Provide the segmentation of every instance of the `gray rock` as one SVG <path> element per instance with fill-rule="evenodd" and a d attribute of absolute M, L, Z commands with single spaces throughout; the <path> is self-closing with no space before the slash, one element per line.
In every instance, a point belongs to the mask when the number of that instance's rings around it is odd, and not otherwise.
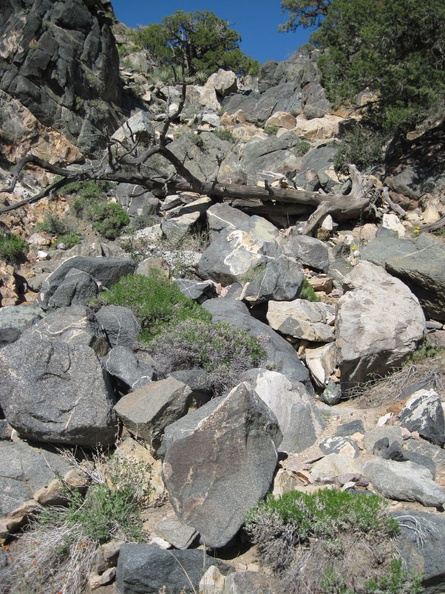
<path fill-rule="evenodd" d="M 175 281 L 178 286 L 183 294 L 187 297 L 193 299 L 199 303 L 203 303 L 205 301 L 210 298 L 216 297 L 216 292 L 214 283 L 210 281 L 195 281 L 187 279 L 176 279 Z"/>
<path fill-rule="evenodd" d="M 12 343 L 19 339 L 22 333 L 18 328 L 0 328 L 0 348 Z"/>
<path fill-rule="evenodd" d="M 417 299 L 403 283 L 390 275 L 381 268 L 365 261 L 360 261 L 345 279 L 345 288 L 352 288 L 339 299 L 336 320 L 336 334 L 337 360 L 341 373 L 342 390 L 346 391 L 372 374 L 384 375 L 401 362 L 415 349 L 425 332 L 425 318 Z"/>
<path fill-rule="evenodd" d="M 287 377 L 280 373 L 263 369 L 255 369 L 242 374 L 240 380 L 249 382 L 255 391 L 276 416 L 280 429 L 283 435 L 283 439 L 280 445 L 280 451 L 293 452 L 300 452 L 312 446 L 325 428 L 325 424 L 315 405 L 313 398 L 302 383 L 296 382 L 292 383 Z"/>
<path fill-rule="evenodd" d="M 312 342 L 330 342 L 334 341 L 334 336 L 333 327 L 328 324 L 328 317 L 333 317 L 334 311 L 332 307 L 325 303 L 313 302 L 303 299 L 296 299 L 292 301 L 280 302 L 270 300 L 268 306 L 267 319 L 271 327 L 282 334 Z"/>
<path fill-rule="evenodd" d="M 261 303 L 272 299 L 278 301 L 288 301 L 296 298 L 300 291 L 304 281 L 304 274 L 302 269 L 295 260 L 283 255 L 281 255 L 267 263 L 264 269 L 261 269 L 254 279 L 246 284 L 242 293 L 242 298 L 249 303 Z M 253 274 L 257 272 L 254 269 Z"/>
<path fill-rule="evenodd" d="M 284 254 L 299 261 L 304 266 L 316 270 L 327 272 L 329 268 L 329 253 L 327 245 L 323 242 L 315 238 L 298 234 L 294 231 L 280 241 L 282 248 Z"/>
<path fill-rule="evenodd" d="M 405 256 L 409 257 L 415 249 L 415 245 L 413 241 L 406 239 L 401 239 L 393 235 L 393 234 L 378 232 L 375 238 L 366 245 L 360 249 L 361 259 L 369 261 L 380 266 L 385 267 L 387 261 L 393 258 L 403 257 Z"/>
<path fill-rule="evenodd" d="M 71 305 L 88 305 L 91 299 L 97 296 L 99 289 L 97 283 L 91 275 L 81 270 L 75 268 L 71 268 L 61 283 L 56 289 L 54 293 L 48 301 L 48 308 L 58 308 L 67 307 Z"/>
<path fill-rule="evenodd" d="M 258 216 L 253 216 L 241 222 L 237 229 L 226 228 L 220 232 L 218 236 L 203 253 L 198 266 L 199 275 L 203 278 L 208 278 L 225 285 L 244 280 L 258 268 L 269 263 L 271 259 L 278 256 L 278 247 L 276 240 L 279 234 L 278 229 L 263 218 Z"/>
<path fill-rule="evenodd" d="M 100 308 L 96 315 L 97 320 L 104 330 L 111 347 L 122 346 L 132 348 L 137 338 L 141 331 L 141 326 L 131 309 L 125 307 L 113 305 L 107 305 Z"/>
<path fill-rule="evenodd" d="M 336 383 L 331 380 L 329 380 L 325 388 L 319 397 L 321 402 L 330 406 L 334 406 L 340 402 L 342 397 L 342 393 L 340 384 Z"/>
<path fill-rule="evenodd" d="M 188 549 L 198 537 L 198 533 L 194 528 L 185 525 L 173 519 L 165 518 L 158 523 L 155 527 L 156 534 L 158 535 L 176 548 L 182 550 Z"/>
<path fill-rule="evenodd" d="M 137 265 L 132 260 L 118 258 L 75 256 L 65 261 L 55 270 L 49 276 L 42 285 L 37 299 L 40 306 L 46 310 L 49 305 L 49 301 L 65 278 L 69 271 L 73 268 L 89 273 L 93 278 L 103 286 L 108 288 L 118 281 L 121 276 L 133 273 Z"/>
<path fill-rule="evenodd" d="M 131 350 L 125 346 L 117 346 L 112 348 L 102 362 L 105 369 L 111 376 L 117 379 L 123 384 L 125 388 L 133 391 L 152 381 L 154 377 L 154 371 L 152 367 L 139 361 Z"/>
<path fill-rule="evenodd" d="M 437 514 L 419 511 L 409 510 L 394 513 L 393 515 L 399 523 L 401 529 L 396 541 L 396 546 L 407 568 L 414 572 L 422 574 L 422 594 L 441 594 L 445 589 L 445 562 L 443 554 L 443 549 L 445 545 L 445 519 Z"/>
<path fill-rule="evenodd" d="M 42 338 L 30 332 L 0 351 L 0 373 L 2 380 L 0 387 L 0 404 L 10 425 L 15 428 L 21 437 L 37 441 L 88 446 L 107 445 L 114 443 L 117 427 L 113 412 L 114 396 L 110 382 L 93 350 L 88 346 L 81 344 L 71 344 L 58 340 Z"/>
<path fill-rule="evenodd" d="M 363 423 L 361 419 L 358 419 L 339 425 L 336 431 L 336 436 L 344 437 L 360 433 L 364 435 L 365 431 Z"/>
<path fill-rule="evenodd" d="M 445 420 L 441 400 L 438 394 L 433 390 L 422 389 L 412 394 L 406 403 L 399 416 L 399 424 L 411 431 L 417 431 L 421 437 L 437 445 L 442 446 L 445 442 Z"/>
<path fill-rule="evenodd" d="M 14 328 L 21 331 L 31 326 L 44 316 L 44 311 L 39 307 L 35 305 L 28 306 L 22 305 L 20 306 L 12 306 L 0 308 L 0 330 L 4 330 Z"/>
<path fill-rule="evenodd" d="M 212 318 L 213 322 L 224 321 L 238 328 L 248 331 L 254 337 L 260 340 L 262 346 L 266 352 L 268 361 L 275 365 L 275 370 L 282 373 L 287 376 L 290 380 L 304 383 L 309 391 L 313 390 L 309 377 L 309 373 L 307 369 L 301 362 L 292 346 L 267 325 L 252 317 L 247 308 L 242 302 L 227 298 L 219 298 L 204 302 L 203 307 L 212 314 Z"/>
<path fill-rule="evenodd" d="M 323 171 L 329 169 L 333 164 L 337 150 L 337 148 L 331 144 L 319 146 L 310 150 L 301 160 L 299 171 L 293 180 L 296 186 L 304 188 L 305 190 L 312 191 L 318 190 L 321 186 L 320 180 L 318 176 L 318 171 Z"/>
<path fill-rule="evenodd" d="M 432 444 L 421 440 L 409 439 L 404 442 L 404 447 L 408 456 L 410 454 L 415 454 L 431 460 L 435 467 L 435 473 L 440 481 L 445 481 L 445 451 L 441 448 Z"/>
<path fill-rule="evenodd" d="M 163 588 L 170 594 L 179 594 L 190 590 L 197 591 L 201 577 L 209 566 L 216 565 L 224 574 L 233 571 L 228 565 L 212 557 L 207 556 L 204 551 L 196 550 L 173 551 L 163 550 L 155 546 L 146 544 L 134 544 L 126 543 L 121 545 L 116 574 L 116 580 L 119 594 L 158 594 Z"/>
<path fill-rule="evenodd" d="M 62 475 L 66 474 L 70 468 L 68 461 L 63 456 L 48 448 L 39 448 L 29 445 L 25 442 L 12 443 L 0 441 L 0 517 L 5 516 L 25 502 L 33 497 L 34 493 L 51 482 L 55 477 L 55 471 Z"/>
<path fill-rule="evenodd" d="M 241 164 L 244 170 L 246 171 L 251 182 L 256 181 L 260 174 L 264 170 L 292 177 L 299 168 L 300 164 L 300 159 L 296 154 L 295 148 L 302 140 L 293 132 L 290 131 L 285 133 L 281 137 L 272 136 L 263 140 L 254 139 L 246 144 L 242 153 Z"/>
<path fill-rule="evenodd" d="M 374 459 L 365 463 L 363 467 L 363 474 L 373 485 L 378 492 L 389 499 L 393 499 L 401 501 L 415 501 L 420 503 L 425 506 L 440 507 L 445 503 L 445 490 L 433 481 L 432 476 L 430 471 L 424 467 L 410 461 L 402 462 L 398 462 L 390 460 Z"/>
<path fill-rule="evenodd" d="M 159 447 L 164 428 L 186 414 L 191 403 L 192 390 L 188 386 L 171 377 L 166 379 L 148 384 L 122 397 L 115 407 L 115 411 L 127 428 L 133 433 L 144 440 L 155 450 Z"/>
<path fill-rule="evenodd" d="M 371 430 L 366 432 L 364 438 L 364 445 L 365 449 L 369 452 L 373 452 L 376 443 L 380 440 L 386 438 L 388 439 L 388 444 L 395 442 L 401 446 L 403 442 L 402 429 L 398 426 L 382 426 L 380 427 L 376 427 Z"/>
<path fill-rule="evenodd" d="M 93 311 L 87 307 L 80 305 L 74 305 L 70 307 L 64 307 L 51 312 L 43 319 L 38 322 L 24 333 L 24 335 L 33 334 L 39 337 L 62 341 L 74 345 L 86 345 L 92 348 L 99 356 L 105 355 L 108 349 L 108 345 L 105 334 L 97 320 Z"/>
<path fill-rule="evenodd" d="M 412 291 L 418 298 L 427 316 L 435 320 L 445 321 L 445 246 L 439 238 L 423 233 L 413 244 L 413 249 L 407 254 L 386 259 L 386 267 L 389 272 L 400 279 L 409 286 Z"/>
<path fill-rule="evenodd" d="M 222 203 L 223 204 L 216 204 L 210 207 L 207 211 L 207 219 L 210 233 L 213 240 L 221 230 L 228 228 L 232 230 L 238 229 L 240 225 L 244 226 L 249 224 L 250 216 L 237 209 L 226 204 Z"/>
<path fill-rule="evenodd" d="M 353 458 L 357 458 L 360 454 L 360 450 L 357 444 L 352 438 L 336 436 L 332 436 L 325 439 L 319 443 L 319 447 L 323 454 L 327 455 L 332 454 L 340 454 L 345 453 L 349 454 Z"/>
<path fill-rule="evenodd" d="M 246 382 L 242 383 L 221 400 L 215 410 L 198 422 L 189 434 L 169 444 L 166 451 L 163 466 L 164 481 L 169 492 L 170 500 L 180 521 L 195 528 L 200 534 L 203 542 L 212 549 L 224 546 L 235 536 L 242 524 L 249 509 L 257 504 L 269 489 L 277 463 L 277 449 L 282 438 L 275 416 Z"/>

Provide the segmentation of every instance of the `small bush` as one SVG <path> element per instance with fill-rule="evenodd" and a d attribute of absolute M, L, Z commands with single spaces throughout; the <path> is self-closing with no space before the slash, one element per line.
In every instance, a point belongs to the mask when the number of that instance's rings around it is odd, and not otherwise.
<path fill-rule="evenodd" d="M 237 142 L 231 131 L 226 129 L 220 128 L 222 129 L 218 129 L 214 130 L 214 134 L 221 140 L 226 141 L 233 143 Z"/>
<path fill-rule="evenodd" d="M 23 240 L 16 235 L 4 229 L 0 229 L 0 259 L 2 259 L 9 263 L 14 263 L 18 262 L 26 257 L 29 248 L 27 242 Z"/>
<path fill-rule="evenodd" d="M 149 351 L 152 356 L 154 365 L 159 375 L 165 377 L 172 371 L 199 368 L 209 373 L 213 391 L 218 394 L 225 390 L 233 387 L 238 383 L 240 374 L 244 371 L 259 366 L 266 358 L 266 354 L 259 341 L 251 337 L 246 331 L 237 329 L 225 322 L 219 322 L 215 324 L 193 319 L 185 321 L 165 331 L 150 344 Z"/>
<path fill-rule="evenodd" d="M 36 224 L 36 231 L 42 231 L 51 235 L 62 235 L 68 233 L 70 230 L 68 225 L 65 220 L 60 218 L 56 213 L 51 210 L 45 211 L 44 217 L 42 221 Z"/>
<path fill-rule="evenodd" d="M 400 530 L 398 522 L 388 514 L 386 501 L 377 495 L 368 493 L 359 494 L 335 489 L 322 489 L 312 494 L 297 491 L 285 493 L 276 500 L 271 496 L 249 513 L 245 523 L 246 529 L 251 538 L 258 546 L 260 560 L 281 578 L 279 591 L 288 594 L 298 594 L 309 591 L 321 594 L 404 594 L 420 592 L 420 576 L 404 572 L 398 559 L 391 563 L 392 549 L 392 539 Z"/>
<path fill-rule="evenodd" d="M 130 222 L 129 216 L 119 203 L 110 202 L 107 198 L 101 195 L 101 188 L 93 182 L 89 182 L 88 185 L 78 187 L 78 184 L 70 184 L 64 189 L 69 188 L 70 193 L 75 190 L 76 195 L 71 204 L 73 210 L 77 217 L 91 222 L 95 230 L 104 237 L 111 240 L 116 239 Z"/>
<path fill-rule="evenodd" d="M 70 249 L 81 242 L 81 236 L 77 233 L 73 231 L 69 231 L 62 234 L 52 241 L 52 246 L 56 247 L 62 243 L 66 249 Z"/>
<path fill-rule="evenodd" d="M 108 461 L 104 455 L 97 455 L 91 461 L 76 466 L 85 473 L 85 482 L 91 484 L 85 497 L 77 490 L 64 483 L 62 491 L 66 499 L 66 507 L 47 507 L 33 522 L 27 531 L 19 539 L 7 571 L 2 573 L 2 590 L 11 594 L 58 592 L 65 594 L 77 594 L 87 591 L 88 579 L 96 561 L 97 549 L 101 543 L 117 538 L 141 542 L 143 537 L 141 511 L 147 505 L 149 478 L 149 467 L 141 463 L 113 458 Z"/>
<path fill-rule="evenodd" d="M 312 286 L 307 279 L 304 279 L 304 280 L 299 296 L 300 299 L 305 299 L 314 302 L 319 302 L 320 300 L 319 296 L 316 293 Z"/>
<path fill-rule="evenodd" d="M 354 164 L 361 170 L 365 170 L 382 162 L 384 157 L 383 147 L 385 142 L 385 138 L 382 133 L 370 130 L 360 126 L 355 126 L 352 130 L 345 134 L 338 146 L 338 149 L 334 161 L 336 169 L 341 170 L 350 163 Z"/>
<path fill-rule="evenodd" d="M 189 318 L 201 320 L 210 320 L 210 314 L 194 301 L 184 296 L 177 285 L 158 270 L 152 268 L 147 275 L 129 275 L 123 277 L 107 291 L 101 294 L 98 300 L 92 303 L 93 307 L 103 304 L 110 304 L 130 307 L 140 322 L 143 330 L 139 338 L 145 342 L 149 342 L 168 327 L 177 325 L 181 322 Z"/>
<path fill-rule="evenodd" d="M 264 128 L 264 132 L 270 136 L 272 136 L 276 135 L 279 129 L 280 129 L 279 126 L 273 125 L 266 125 Z"/>

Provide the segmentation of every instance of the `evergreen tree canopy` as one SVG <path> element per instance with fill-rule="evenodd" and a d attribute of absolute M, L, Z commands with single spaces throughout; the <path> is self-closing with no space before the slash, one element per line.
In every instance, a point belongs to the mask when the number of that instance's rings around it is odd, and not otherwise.
<path fill-rule="evenodd" d="M 136 41 L 148 49 L 154 57 L 160 60 L 163 64 L 172 68 L 177 79 L 179 75 L 193 77 L 200 73 L 207 76 L 221 68 L 234 71 L 238 74 L 257 73 L 259 69 L 259 64 L 240 50 L 239 45 L 241 38 L 239 34 L 230 28 L 228 22 L 218 17 L 213 13 L 208 11 L 197 11 L 190 13 L 179 10 L 172 15 L 164 18 L 161 24 L 151 24 L 144 28 L 139 29 L 136 35 Z"/>
<path fill-rule="evenodd" d="M 320 25 L 311 37 L 311 43 L 324 50 L 319 62 L 323 77 L 323 83 L 331 100 L 337 104 L 350 100 L 359 92 L 368 89 L 376 93 L 377 99 L 368 115 L 375 126 L 390 132 L 401 126 L 405 129 L 410 128 L 443 98 L 445 89 L 445 2 L 440 0 L 339 0 L 308 2 L 302 0 L 283 0 L 281 8 L 290 10 L 291 19 L 284 27 L 294 31 L 299 25 L 306 26 Z"/>

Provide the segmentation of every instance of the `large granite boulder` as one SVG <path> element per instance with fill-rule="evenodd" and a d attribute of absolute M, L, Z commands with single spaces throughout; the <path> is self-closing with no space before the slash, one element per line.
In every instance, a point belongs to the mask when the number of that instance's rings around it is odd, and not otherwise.
<path fill-rule="evenodd" d="M 190 428 L 167 445 L 163 466 L 164 481 L 169 492 L 170 500 L 181 522 L 193 527 L 200 533 L 202 541 L 212 549 L 226 545 L 236 534 L 244 522 L 247 513 L 269 490 L 277 462 L 277 450 L 282 438 L 276 418 L 272 412 L 247 383 L 241 383 L 226 396 L 221 398 L 213 411 L 203 418 L 201 409 L 185 417 Z"/>
<path fill-rule="evenodd" d="M 425 317 L 417 299 L 405 284 L 390 275 L 383 269 L 369 262 L 361 261 L 344 280 L 345 289 L 350 289 L 339 299 L 336 320 L 336 335 L 337 359 L 341 372 L 342 388 L 346 390 L 364 380 L 372 374 L 384 375 L 400 363 L 415 349 L 425 332 Z"/>
<path fill-rule="evenodd" d="M 0 352 L 0 405 L 8 422 L 24 438 L 36 441 L 87 446 L 108 445 L 114 442 L 117 430 L 116 418 L 113 411 L 114 395 L 110 382 L 95 353 L 89 346 L 82 344 L 71 344 L 55 339 L 51 340 L 45 337 L 39 337 L 35 332 L 27 332 L 16 342 L 3 348 Z"/>

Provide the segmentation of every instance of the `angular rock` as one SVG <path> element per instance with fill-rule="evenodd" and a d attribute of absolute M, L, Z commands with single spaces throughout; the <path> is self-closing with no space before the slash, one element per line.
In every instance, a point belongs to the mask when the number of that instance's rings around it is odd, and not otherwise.
<path fill-rule="evenodd" d="M 341 401 L 342 395 L 341 388 L 340 384 L 336 383 L 331 380 L 329 380 L 324 390 L 320 395 L 320 401 L 329 406 L 333 406 L 337 404 Z"/>
<path fill-rule="evenodd" d="M 223 203 L 221 204 L 216 204 L 210 207 L 207 211 L 207 217 L 209 229 L 213 239 L 221 230 L 228 228 L 235 230 L 241 225 L 249 225 L 250 216 L 240 210 Z"/>
<path fill-rule="evenodd" d="M 425 506 L 440 507 L 445 503 L 445 490 L 433 481 L 431 472 L 426 468 L 410 461 L 402 462 L 398 462 L 390 460 L 384 460 L 379 458 L 366 462 L 363 467 L 362 473 L 373 485 L 378 492 L 389 499 L 393 499 L 401 501 L 416 501 Z"/>
<path fill-rule="evenodd" d="M 197 538 L 198 534 L 194 528 L 185 525 L 173 519 L 165 518 L 158 523 L 155 528 L 156 533 L 173 546 L 178 549 L 184 550 L 190 547 Z"/>
<path fill-rule="evenodd" d="M 445 420 L 441 400 L 438 394 L 433 390 L 422 389 L 412 394 L 399 415 L 399 424 L 412 432 L 417 431 L 421 437 L 437 445 L 442 446 L 445 442 Z"/>
<path fill-rule="evenodd" d="M 316 270 L 327 272 L 329 268 L 329 253 L 327 245 L 323 242 L 313 237 L 297 234 L 294 230 L 284 238 L 280 238 L 280 244 L 284 254 L 299 261 L 304 266 Z"/>
<path fill-rule="evenodd" d="M 364 438 L 364 446 L 367 451 L 372 452 L 377 442 L 382 439 L 387 438 L 389 443 L 395 442 L 401 446 L 403 442 L 403 436 L 401 428 L 398 426 L 384 426 L 380 427 L 376 427 L 371 430 L 366 432 Z"/>
<path fill-rule="evenodd" d="M 26 501 L 32 498 L 35 493 L 53 480 L 56 471 L 63 475 L 70 469 L 68 461 L 59 454 L 49 448 L 38 448 L 23 442 L 15 443 L 0 441 L 0 517 L 5 516 L 20 506 Z"/>
<path fill-rule="evenodd" d="M 42 309 L 35 305 L 29 306 L 23 305 L 21 306 L 12 306 L 0 308 L 0 329 L 7 329 L 14 328 L 21 331 L 31 326 L 43 317 L 44 313 Z"/>
<path fill-rule="evenodd" d="M 304 274 L 302 269 L 295 260 L 283 255 L 281 255 L 267 263 L 264 269 L 259 268 L 260 271 L 252 281 L 247 282 L 243 289 L 241 298 L 250 303 L 259 303 L 271 300 L 282 301 L 288 301 L 296 298 L 300 291 L 304 281 Z M 252 274 L 256 275 L 256 269 Z"/>
<path fill-rule="evenodd" d="M 231 71 L 227 71 L 222 69 L 218 69 L 218 71 L 210 76 L 206 83 L 206 86 L 210 86 L 214 88 L 217 94 L 223 97 L 237 92 L 238 83 L 238 79 L 235 73 Z"/>
<path fill-rule="evenodd" d="M 21 437 L 37 441 L 88 446 L 108 445 L 114 442 L 117 429 L 115 417 L 113 411 L 114 395 L 110 382 L 93 350 L 88 346 L 81 344 L 69 344 L 60 340 L 50 340 L 32 333 L 27 333 L 14 343 L 0 350 L 0 405 L 10 425 L 15 428 Z"/>
<path fill-rule="evenodd" d="M 333 327 L 328 324 L 328 318 L 333 316 L 334 311 L 332 307 L 323 303 L 313 302 L 303 299 L 294 299 L 296 300 L 284 302 L 269 301 L 268 307 L 267 318 L 271 327 L 283 334 L 313 342 L 332 342 L 334 339 Z"/>
<path fill-rule="evenodd" d="M 422 594 L 437 594 L 445 590 L 445 563 L 443 553 L 443 549 L 445 545 L 445 519 L 437 514 L 413 510 L 406 511 L 399 511 L 392 514 L 398 521 L 401 529 L 396 541 L 396 547 L 406 565 L 411 571 L 422 574 Z"/>
<path fill-rule="evenodd" d="M 39 305 L 46 310 L 49 306 L 49 301 L 65 278 L 69 271 L 73 268 L 89 273 L 93 278 L 103 286 L 108 288 L 118 281 L 121 276 L 133 273 L 137 265 L 131 260 L 119 258 L 75 256 L 66 260 L 53 272 L 48 277 L 43 284 L 37 298 Z"/>
<path fill-rule="evenodd" d="M 117 346 L 112 348 L 103 360 L 103 365 L 105 369 L 109 374 L 117 379 L 123 384 L 125 388 L 133 391 L 152 381 L 155 375 L 153 368 L 146 364 L 139 361 L 129 347 L 121 346 Z"/>
<path fill-rule="evenodd" d="M 185 296 L 194 300 L 198 302 L 198 303 L 202 303 L 208 299 L 216 297 L 216 291 L 214 283 L 210 281 L 195 281 L 187 279 L 176 279 L 175 282 L 179 287 L 181 291 Z"/>
<path fill-rule="evenodd" d="M 56 289 L 54 293 L 48 301 L 48 308 L 58 308 L 67 307 L 71 305 L 82 305 L 86 306 L 92 298 L 96 297 L 99 291 L 97 283 L 91 275 L 81 270 L 75 268 L 71 268 L 61 283 Z"/>
<path fill-rule="evenodd" d="M 278 248 L 276 241 L 279 233 L 277 228 L 262 217 L 254 216 L 241 223 L 237 229 L 228 228 L 220 232 L 218 236 L 204 252 L 199 263 L 199 272 L 201 277 L 208 278 L 226 285 L 234 282 L 241 281 L 251 274 L 258 267 L 267 264 L 270 259 L 277 256 Z"/>
<path fill-rule="evenodd" d="M 403 283 L 390 275 L 381 268 L 368 262 L 361 261 L 345 279 L 345 286 L 351 289 L 339 299 L 336 321 L 336 333 L 337 359 L 340 368 L 342 387 L 345 391 L 373 374 L 384 375 L 392 368 L 399 364 L 413 351 L 425 332 L 425 318 L 417 299 Z"/>
<path fill-rule="evenodd" d="M 144 440 L 155 450 L 159 447 L 164 428 L 186 414 L 191 403 L 192 390 L 187 386 L 174 378 L 169 378 L 145 385 L 121 398 L 115 407 L 115 411 L 127 428 L 133 433 Z"/>
<path fill-rule="evenodd" d="M 343 454 L 353 458 L 357 458 L 360 454 L 360 450 L 356 443 L 353 439 L 346 437 L 337 436 L 333 437 L 332 436 L 327 438 L 320 442 L 319 447 L 323 454 L 327 455 L 332 454 Z"/>
<path fill-rule="evenodd" d="M 336 477 L 350 474 L 359 475 L 361 471 L 361 466 L 358 460 L 347 454 L 338 454 L 335 453 L 327 455 L 313 464 L 310 472 L 312 479 L 321 482 L 333 483 Z"/>
<path fill-rule="evenodd" d="M 113 347 L 119 346 L 126 347 L 131 349 L 141 331 L 141 326 L 131 309 L 122 306 L 110 305 L 102 306 L 96 314 L 96 318 L 98 322 L 102 327 L 107 337 L 109 344 Z"/>
<path fill-rule="evenodd" d="M 91 347 L 98 356 L 105 355 L 108 349 L 108 346 L 105 334 L 97 320 L 93 310 L 81 305 L 74 305 L 70 307 L 64 307 L 51 312 L 43 319 L 38 322 L 31 328 L 26 331 L 26 335 L 31 333 L 39 337 L 48 339 L 62 341 L 74 345 L 85 345 Z"/>
<path fill-rule="evenodd" d="M 198 530 L 204 543 L 211 548 L 222 547 L 233 538 L 241 526 L 249 509 L 257 504 L 269 489 L 277 462 L 277 449 L 282 438 L 275 416 L 248 384 L 242 383 L 231 391 L 208 416 L 197 423 L 193 431 L 168 445 L 163 466 L 164 479 L 169 492 L 170 500 L 180 520 Z"/>
<path fill-rule="evenodd" d="M 332 375 L 336 367 L 337 360 L 336 353 L 336 348 L 334 343 L 329 343 L 320 347 L 312 348 L 308 345 L 305 349 L 305 361 L 313 379 L 318 386 L 327 389 Z"/>
<path fill-rule="evenodd" d="M 158 594 L 163 588 L 170 594 L 177 594 L 192 589 L 197 592 L 201 578 L 207 568 L 212 565 L 216 565 L 224 574 L 233 571 L 230 566 L 219 560 L 208 556 L 201 550 L 168 551 L 164 550 L 152 545 L 126 543 L 121 546 L 117 565 L 116 578 L 119 594 L 151 594 Z"/>
<path fill-rule="evenodd" d="M 304 383 L 309 390 L 313 390 L 309 378 L 309 372 L 299 359 L 297 353 L 290 344 L 267 325 L 252 317 L 244 303 L 227 297 L 209 300 L 204 303 L 203 307 L 212 314 L 212 322 L 224 321 L 234 326 L 238 329 L 242 329 L 248 331 L 250 335 L 260 340 L 261 345 L 266 352 L 268 361 L 275 364 L 275 370 L 282 373 L 287 376 L 290 380 Z"/>
<path fill-rule="evenodd" d="M 242 374 L 241 379 L 250 383 L 255 391 L 276 416 L 283 438 L 279 447 L 280 451 L 293 452 L 300 452 L 312 446 L 322 432 L 325 426 L 324 422 L 315 405 L 313 397 L 309 395 L 304 385 L 298 382 L 292 383 L 287 377 L 280 373 L 263 369 L 255 369 Z"/>

